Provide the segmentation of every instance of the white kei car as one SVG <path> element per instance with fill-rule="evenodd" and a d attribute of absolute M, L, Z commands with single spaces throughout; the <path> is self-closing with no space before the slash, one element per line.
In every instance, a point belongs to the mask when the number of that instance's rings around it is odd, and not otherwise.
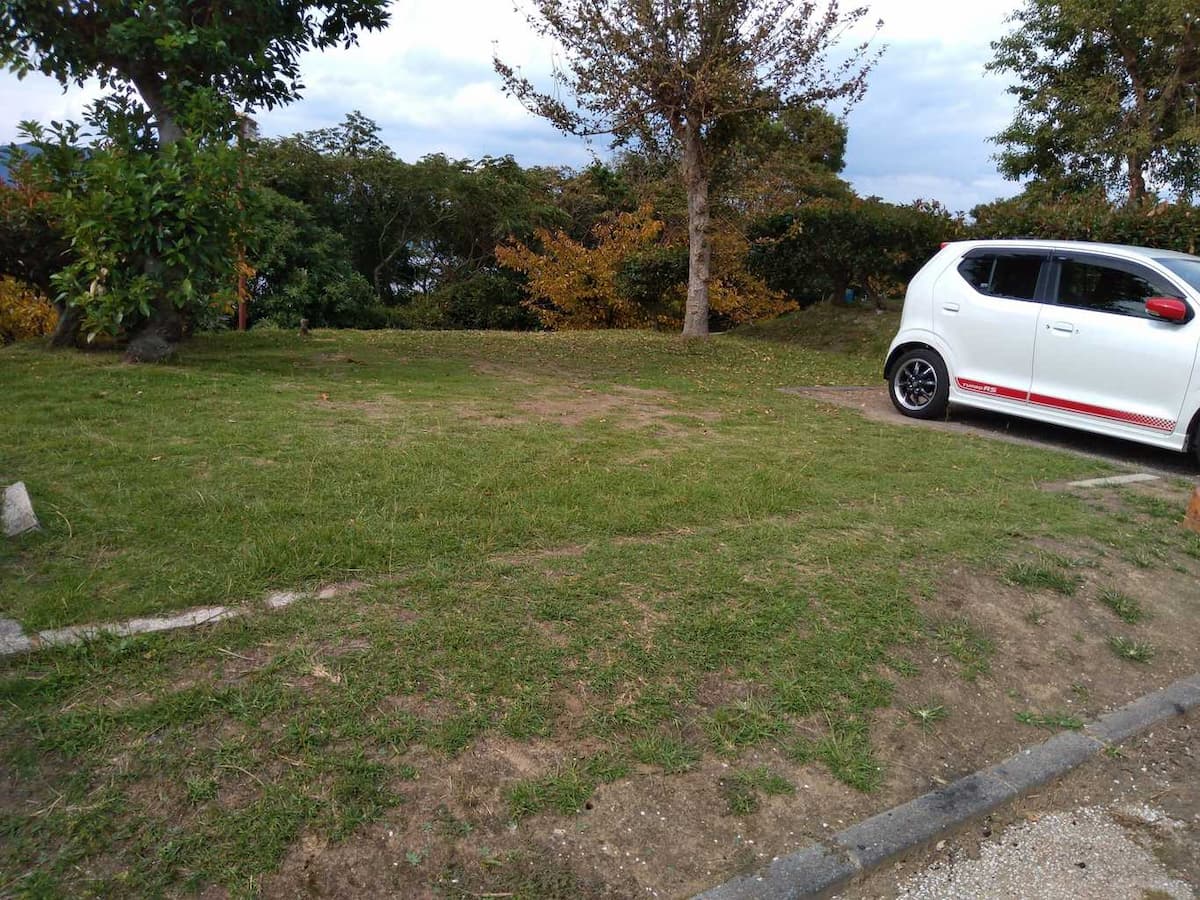
<path fill-rule="evenodd" d="M 947 244 L 913 279 L 906 295 L 900 328 L 884 365 L 892 401 L 901 414 L 926 419 L 942 417 L 951 403 L 1029 418 L 1200 455 L 1200 320 L 1200 258 L 1181 253 L 1115 245 L 1035 240 L 991 240 Z"/>

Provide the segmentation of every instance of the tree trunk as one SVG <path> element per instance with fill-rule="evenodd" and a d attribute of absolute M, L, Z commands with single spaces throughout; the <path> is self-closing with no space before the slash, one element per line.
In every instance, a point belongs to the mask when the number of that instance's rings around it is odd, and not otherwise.
<path fill-rule="evenodd" d="M 1147 197 L 1147 188 L 1143 163 L 1139 154 L 1130 152 L 1127 158 L 1129 181 L 1129 201 L 1131 205 L 1138 204 Z"/>
<path fill-rule="evenodd" d="M 683 337 L 707 337 L 709 333 L 709 285 L 711 277 L 711 253 L 709 197 L 709 177 L 704 164 L 700 135 L 689 129 L 683 144 L 683 172 L 688 205 L 689 259 L 688 288 L 683 329 Z"/>
<path fill-rule="evenodd" d="M 126 362 L 151 362 L 164 360 L 173 354 L 177 345 L 189 332 L 185 315 L 174 303 L 169 293 L 161 259 L 150 257 L 144 261 L 144 270 L 157 284 L 157 294 L 148 317 L 137 324 L 131 331 L 124 358 Z M 160 148 L 167 147 L 183 138 L 183 132 L 163 102 L 157 82 L 146 78 L 137 78 L 135 83 L 155 120 Z"/>
<path fill-rule="evenodd" d="M 173 354 L 177 345 L 187 333 L 185 317 L 175 305 L 169 295 L 163 290 L 152 306 L 150 316 L 139 324 L 133 332 L 127 345 L 124 358 L 126 362 L 155 362 L 164 360 Z"/>
<path fill-rule="evenodd" d="M 845 301 L 846 293 L 849 288 L 849 277 L 845 275 L 840 275 L 834 278 L 833 284 L 833 288 L 829 297 L 830 304 L 834 306 L 842 306 L 846 305 Z"/>
<path fill-rule="evenodd" d="M 77 339 L 83 320 L 83 312 L 80 307 L 69 305 L 59 311 L 59 318 L 55 330 L 50 339 L 50 345 L 56 348 L 71 347 L 76 345 Z"/>
<path fill-rule="evenodd" d="M 133 82 L 145 102 L 153 117 L 161 146 L 168 146 L 182 139 L 183 133 L 172 114 L 167 108 L 161 93 L 161 80 L 158 75 L 141 73 L 133 76 Z"/>

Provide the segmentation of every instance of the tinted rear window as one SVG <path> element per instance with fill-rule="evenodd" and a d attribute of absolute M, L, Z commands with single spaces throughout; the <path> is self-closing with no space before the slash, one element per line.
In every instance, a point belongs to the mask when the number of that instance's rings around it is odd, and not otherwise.
<path fill-rule="evenodd" d="M 959 271 L 963 278 L 979 292 L 993 296 L 1024 300 L 1035 300 L 1038 281 L 1044 257 L 1039 255 L 986 254 L 967 258 L 959 265 Z"/>

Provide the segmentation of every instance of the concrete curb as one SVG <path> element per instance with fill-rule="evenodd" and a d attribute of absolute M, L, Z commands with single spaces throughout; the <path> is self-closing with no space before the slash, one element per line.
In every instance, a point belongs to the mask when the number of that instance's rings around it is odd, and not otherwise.
<path fill-rule="evenodd" d="M 124 622 L 74 626 L 45 630 L 30 634 L 25 633 L 20 623 L 12 619 L 0 619 L 0 659 L 49 647 L 58 647 L 80 644 L 106 635 L 122 637 L 198 627 L 248 615 L 254 610 L 253 605 L 228 607 L 220 606 L 197 608 L 166 617 L 135 618 Z M 322 601 L 356 593 L 386 579 L 378 579 L 372 582 L 355 580 L 324 585 L 312 592 L 297 592 L 287 591 L 270 593 L 261 599 L 261 607 L 269 612 L 282 609 L 298 602 L 312 600 Z"/>
<path fill-rule="evenodd" d="M 853 879 L 954 832 L 999 807 L 1070 772 L 1108 746 L 1127 739 L 1162 722 L 1200 707 L 1200 673 L 1104 715 L 1078 732 L 1062 732 L 999 763 L 841 831 L 827 841 L 777 859 L 758 873 L 740 876 L 696 896 L 695 900 L 792 900 L 827 896 L 848 885 Z"/>

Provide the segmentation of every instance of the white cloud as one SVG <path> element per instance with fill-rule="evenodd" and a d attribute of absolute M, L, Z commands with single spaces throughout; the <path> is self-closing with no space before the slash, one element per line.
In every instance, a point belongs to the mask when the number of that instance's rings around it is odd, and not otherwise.
<path fill-rule="evenodd" d="M 864 0 L 870 12 L 860 27 L 860 31 L 881 18 L 885 22 L 879 37 L 887 43 L 903 42 L 936 43 L 951 46 L 978 44 L 985 46 L 1001 34 L 1004 28 L 1004 21 L 1018 5 L 1018 0 L 873 0 Z M 849 8 L 857 4 L 847 1 L 842 7 Z"/>
<path fill-rule="evenodd" d="M 553 62 L 553 49 L 536 35 L 507 0 L 394 0 L 392 24 L 385 32 L 364 35 L 357 46 L 306 56 L 302 63 L 304 98 L 291 106 L 261 114 L 260 124 L 267 135 L 281 135 L 337 123 L 350 110 L 359 109 L 379 123 L 384 139 L 405 159 L 439 151 L 455 157 L 514 154 L 522 163 L 582 165 L 604 147 L 565 137 L 502 94 L 490 62 L 494 51 L 544 85 Z M 1001 82 L 983 73 L 991 41 L 999 37 L 1016 0 L 875 0 L 860 32 L 880 17 L 885 23 L 878 40 L 890 48 L 871 78 L 867 99 L 852 113 L 847 175 L 861 193 L 902 200 L 935 195 L 957 209 L 988 199 L 982 192 L 1006 189 L 990 159 L 994 149 L 985 139 L 1005 125 L 1012 111 Z M 22 82 L 4 73 L 0 77 L 0 143 L 15 139 L 19 119 L 79 118 L 83 106 L 98 94 L 97 89 L 62 91 L 53 80 L 35 74 Z"/>
<path fill-rule="evenodd" d="M 18 123 L 27 120 L 34 120 L 45 123 L 56 120 L 81 120 L 85 107 L 102 94 L 97 83 L 90 82 L 82 88 L 72 87 L 64 91 L 57 81 L 36 73 L 20 81 L 15 75 L 0 73 L 0 136 L 0 143 L 7 143 L 17 139 Z"/>

